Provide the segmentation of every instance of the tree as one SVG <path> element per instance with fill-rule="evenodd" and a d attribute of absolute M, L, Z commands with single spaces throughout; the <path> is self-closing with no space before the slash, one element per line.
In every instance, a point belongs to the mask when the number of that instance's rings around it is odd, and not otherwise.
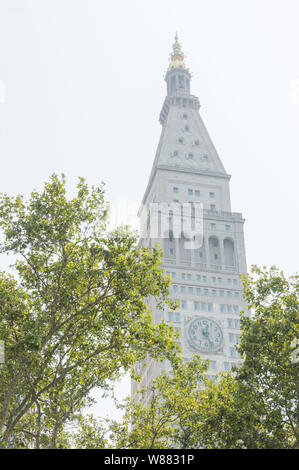
<path fill-rule="evenodd" d="M 244 278 L 244 294 L 253 313 L 252 319 L 244 315 L 241 322 L 242 328 L 239 350 L 244 359 L 242 364 L 228 373 L 219 374 L 216 383 L 206 379 L 207 363 L 196 356 L 186 363 L 181 362 L 176 364 L 173 370 L 173 376 L 163 374 L 154 381 L 150 391 L 142 391 L 143 395 L 149 392 L 151 397 L 148 404 L 128 399 L 124 406 L 125 413 L 122 423 L 110 423 L 110 431 L 111 445 L 117 448 L 227 448 L 298 448 L 298 433 L 299 429 L 298 414 L 299 405 L 298 382 L 298 363 L 292 364 L 291 357 L 293 340 L 299 337 L 299 276 L 293 276 L 289 280 L 275 268 L 270 269 L 253 267 L 252 274 Z"/>
<path fill-rule="evenodd" d="M 4 238 L 1 244 L 1 252 L 16 256 L 14 277 L 0 273 L 0 339 L 5 341 L 6 361 L 0 371 L 0 446 L 41 447 L 55 448 L 66 424 L 90 402 L 90 392 L 95 386 L 107 390 L 120 374 L 131 369 L 134 363 L 150 355 L 157 360 L 168 359 L 175 362 L 178 348 L 170 328 L 164 323 L 154 324 L 145 300 L 152 296 L 159 307 L 176 308 L 168 299 L 168 281 L 160 265 L 161 253 L 156 249 L 150 251 L 144 248 L 137 249 L 136 237 L 123 228 L 107 234 L 107 207 L 105 203 L 103 187 L 89 189 L 83 178 L 79 180 L 76 196 L 70 199 L 66 196 L 65 178 L 54 175 L 41 192 L 33 192 L 27 202 L 21 196 L 14 198 L 3 194 L 0 198 L 0 224 Z"/>

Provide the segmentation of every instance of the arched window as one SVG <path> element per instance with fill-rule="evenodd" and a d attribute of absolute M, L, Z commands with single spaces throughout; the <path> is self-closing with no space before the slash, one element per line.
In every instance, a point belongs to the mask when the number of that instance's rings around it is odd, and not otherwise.
<path fill-rule="evenodd" d="M 234 242 L 230 239 L 226 238 L 223 243 L 224 251 L 224 262 L 226 266 L 235 266 L 234 246 Z"/>
<path fill-rule="evenodd" d="M 221 257 L 220 246 L 218 238 L 214 236 L 211 236 L 209 239 L 209 248 L 210 260 L 211 264 L 221 264 Z"/>

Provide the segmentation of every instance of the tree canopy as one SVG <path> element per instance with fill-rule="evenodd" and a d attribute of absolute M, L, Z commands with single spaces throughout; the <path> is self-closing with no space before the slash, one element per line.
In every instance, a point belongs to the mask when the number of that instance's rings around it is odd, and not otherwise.
<path fill-rule="evenodd" d="M 154 324 L 146 300 L 151 296 L 160 307 L 175 308 L 168 299 L 168 281 L 160 265 L 161 253 L 156 249 L 137 248 L 136 237 L 125 228 L 107 232 L 107 206 L 105 202 L 103 186 L 90 188 L 81 177 L 74 198 L 67 198 L 65 177 L 53 175 L 50 181 L 45 184 L 42 192 L 33 192 L 27 201 L 22 197 L 0 196 L 0 225 L 3 235 L 0 252 L 15 255 L 14 275 L 0 273 L 0 339 L 5 342 L 6 361 L 0 371 L 0 443 L 1 447 L 16 446 L 55 447 L 66 422 L 90 402 L 90 392 L 95 386 L 105 390 L 124 372 L 130 370 L 137 360 L 142 360 L 149 355 L 158 360 L 165 358 L 176 361 L 178 350 L 171 328 L 165 323 Z"/>

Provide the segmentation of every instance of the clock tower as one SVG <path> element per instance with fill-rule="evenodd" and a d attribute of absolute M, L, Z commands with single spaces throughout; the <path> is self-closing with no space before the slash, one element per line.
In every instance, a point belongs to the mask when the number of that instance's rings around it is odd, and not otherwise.
<path fill-rule="evenodd" d="M 199 113 L 200 105 L 198 98 L 190 93 L 191 74 L 185 63 L 185 57 L 176 35 L 165 80 L 167 85 L 167 93 L 160 115 L 162 131 L 152 169 L 139 214 L 141 221 L 140 245 L 152 247 L 158 242 L 163 252 L 163 267 L 172 280 L 170 290 L 171 298 L 177 301 L 179 306 L 176 311 L 162 311 L 150 304 L 155 323 L 165 319 L 180 333 L 180 343 L 183 357 L 187 360 L 194 354 L 199 354 L 203 359 L 210 358 L 210 368 L 207 374 L 213 379 L 220 370 L 228 370 L 238 363 L 239 358 L 235 347 L 238 342 L 240 330 L 240 312 L 247 309 L 242 294 L 240 275 L 246 273 L 246 263 L 243 227 L 244 221 L 241 213 L 232 212 L 229 186 L 230 178 L 221 161 Z M 139 369 L 142 377 L 142 383 L 132 382 L 132 395 L 141 386 L 149 387 L 153 379 L 163 370 L 169 370 L 169 364 L 151 361 Z"/>

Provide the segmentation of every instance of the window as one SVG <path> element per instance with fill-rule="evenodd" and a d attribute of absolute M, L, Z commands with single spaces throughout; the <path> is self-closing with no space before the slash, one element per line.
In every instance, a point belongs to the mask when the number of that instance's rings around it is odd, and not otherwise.
<path fill-rule="evenodd" d="M 211 370 L 215 370 L 216 368 L 216 361 L 210 361 L 210 368 Z"/>
<path fill-rule="evenodd" d="M 201 158 L 202 161 L 208 161 L 208 155 L 203 155 Z"/>
<path fill-rule="evenodd" d="M 175 271 L 174 273 L 173 271 L 172 274 L 171 274 L 173 279 L 175 279 L 176 275 Z"/>
<path fill-rule="evenodd" d="M 194 143 L 194 145 L 198 147 L 199 145 L 199 140 L 195 140 Z"/>
<path fill-rule="evenodd" d="M 235 279 L 233 279 L 233 284 L 236 285 L 237 285 L 237 280 Z"/>
<path fill-rule="evenodd" d="M 202 280 L 204 281 L 202 282 L 206 282 L 207 280 L 207 276 L 204 275 Z"/>
<path fill-rule="evenodd" d="M 175 151 L 171 153 L 171 157 L 178 157 L 179 154 L 178 151 Z"/>
<path fill-rule="evenodd" d="M 216 283 L 216 277 L 212 277 L 212 282 L 215 283 Z"/>
<path fill-rule="evenodd" d="M 168 321 L 173 321 L 173 315 L 175 315 L 171 312 L 168 312 Z"/>
<path fill-rule="evenodd" d="M 218 254 L 214 254 L 214 259 L 217 260 L 218 258 Z"/>
<path fill-rule="evenodd" d="M 194 310 L 199 310 L 199 303 L 198 302 L 194 302 Z"/>
<path fill-rule="evenodd" d="M 192 189 L 188 189 L 188 194 L 189 196 L 193 196 L 193 190 Z"/>
<path fill-rule="evenodd" d="M 188 120 L 188 115 L 184 113 L 182 117 L 182 118 L 186 120 L 187 118 Z"/>
<path fill-rule="evenodd" d="M 209 289 L 204 289 L 204 295 L 209 295 Z"/>
<path fill-rule="evenodd" d="M 176 199 L 172 201 L 175 203 L 179 203 L 179 200 Z"/>
<path fill-rule="evenodd" d="M 174 320 L 176 323 L 180 323 L 181 319 L 180 318 L 180 314 L 179 313 L 175 313 L 174 316 Z"/>
<path fill-rule="evenodd" d="M 229 225 L 225 225 L 225 229 L 226 231 L 230 231 L 231 230 L 231 226 Z"/>
<path fill-rule="evenodd" d="M 210 192 L 209 195 L 210 198 L 215 198 L 215 193 L 214 192 Z"/>
<path fill-rule="evenodd" d="M 233 309 L 235 314 L 238 314 L 239 312 L 239 307 L 235 305 L 234 304 Z"/>
<path fill-rule="evenodd" d="M 187 279 L 190 280 L 191 280 L 191 274 L 187 274 Z"/>
<path fill-rule="evenodd" d="M 206 311 L 206 303 L 202 302 L 201 305 L 201 311 Z"/>
<path fill-rule="evenodd" d="M 234 320 L 234 326 L 236 329 L 240 329 L 240 321 L 238 320 Z"/>
<path fill-rule="evenodd" d="M 186 275 L 184 274 L 186 273 L 181 273 L 181 279 L 184 280 L 185 280 Z"/>
<path fill-rule="evenodd" d="M 215 204 L 211 204 L 210 206 L 210 210 L 214 211 L 215 209 L 216 211 L 216 205 Z"/>
<path fill-rule="evenodd" d="M 201 275 L 197 275 L 197 281 L 200 281 L 201 279 Z"/>
<path fill-rule="evenodd" d="M 182 286 L 180 288 L 181 293 L 184 293 L 185 292 L 185 288 L 186 287 Z"/>
<path fill-rule="evenodd" d="M 184 132 L 189 132 L 190 130 L 189 126 L 185 126 L 184 130 L 186 131 Z"/>
<path fill-rule="evenodd" d="M 200 196 L 200 190 L 195 190 L 195 196 L 198 197 Z"/>
<path fill-rule="evenodd" d="M 214 289 L 212 289 L 212 296 L 216 296 L 217 295 L 217 291 Z"/>
<path fill-rule="evenodd" d="M 232 306 L 231 305 L 227 305 L 227 313 L 232 313 Z"/>
<path fill-rule="evenodd" d="M 192 153 L 188 153 L 187 158 L 188 159 L 193 159 L 193 154 Z"/>
<path fill-rule="evenodd" d="M 186 309 L 186 301 L 182 301 L 181 303 L 181 307 L 182 309 Z"/>
<path fill-rule="evenodd" d="M 198 257 L 203 258 L 203 254 L 200 250 L 199 255 L 200 256 Z"/>
<path fill-rule="evenodd" d="M 193 294 L 193 288 L 192 287 L 188 287 L 188 290 L 189 294 Z"/>
<path fill-rule="evenodd" d="M 225 291 L 221 290 L 219 292 L 220 297 L 224 297 L 224 292 Z"/>
<path fill-rule="evenodd" d="M 213 304 L 209 303 L 208 304 L 208 310 L 209 312 L 213 312 Z"/>
<path fill-rule="evenodd" d="M 174 255 L 174 250 L 172 247 L 170 250 L 170 254 L 173 255 Z"/>
<path fill-rule="evenodd" d="M 178 286 L 177 285 L 173 285 L 173 291 L 176 292 L 178 291 Z"/>
<path fill-rule="evenodd" d="M 179 188 L 177 187 L 173 187 L 173 193 L 179 193 Z"/>
<path fill-rule="evenodd" d="M 227 284 L 230 285 L 231 285 L 232 280 L 229 278 L 227 280 Z"/>
<path fill-rule="evenodd" d="M 225 313 L 225 305 L 220 305 L 220 311 L 221 313 Z"/>
<path fill-rule="evenodd" d="M 231 333 L 229 333 L 229 342 L 231 343 L 235 343 L 235 335 Z"/>
<path fill-rule="evenodd" d="M 222 278 L 220 277 L 218 277 L 218 283 L 221 284 L 222 282 Z"/>
<path fill-rule="evenodd" d="M 235 298 L 239 298 L 240 296 L 239 292 L 235 292 L 234 294 Z"/>
<path fill-rule="evenodd" d="M 215 223 L 211 223 L 210 225 L 210 229 L 212 230 L 216 230 L 216 224 Z"/>
<path fill-rule="evenodd" d="M 231 291 L 227 291 L 227 297 L 230 298 L 232 297 L 232 292 Z"/>
<path fill-rule="evenodd" d="M 201 290 L 202 289 L 198 288 L 196 290 L 197 295 L 201 295 Z"/>
<path fill-rule="evenodd" d="M 228 320 L 228 328 L 233 328 L 233 320 L 229 319 Z"/>
<path fill-rule="evenodd" d="M 183 144 L 184 142 L 184 140 L 181 136 L 178 140 L 179 145 L 180 144 Z"/>

